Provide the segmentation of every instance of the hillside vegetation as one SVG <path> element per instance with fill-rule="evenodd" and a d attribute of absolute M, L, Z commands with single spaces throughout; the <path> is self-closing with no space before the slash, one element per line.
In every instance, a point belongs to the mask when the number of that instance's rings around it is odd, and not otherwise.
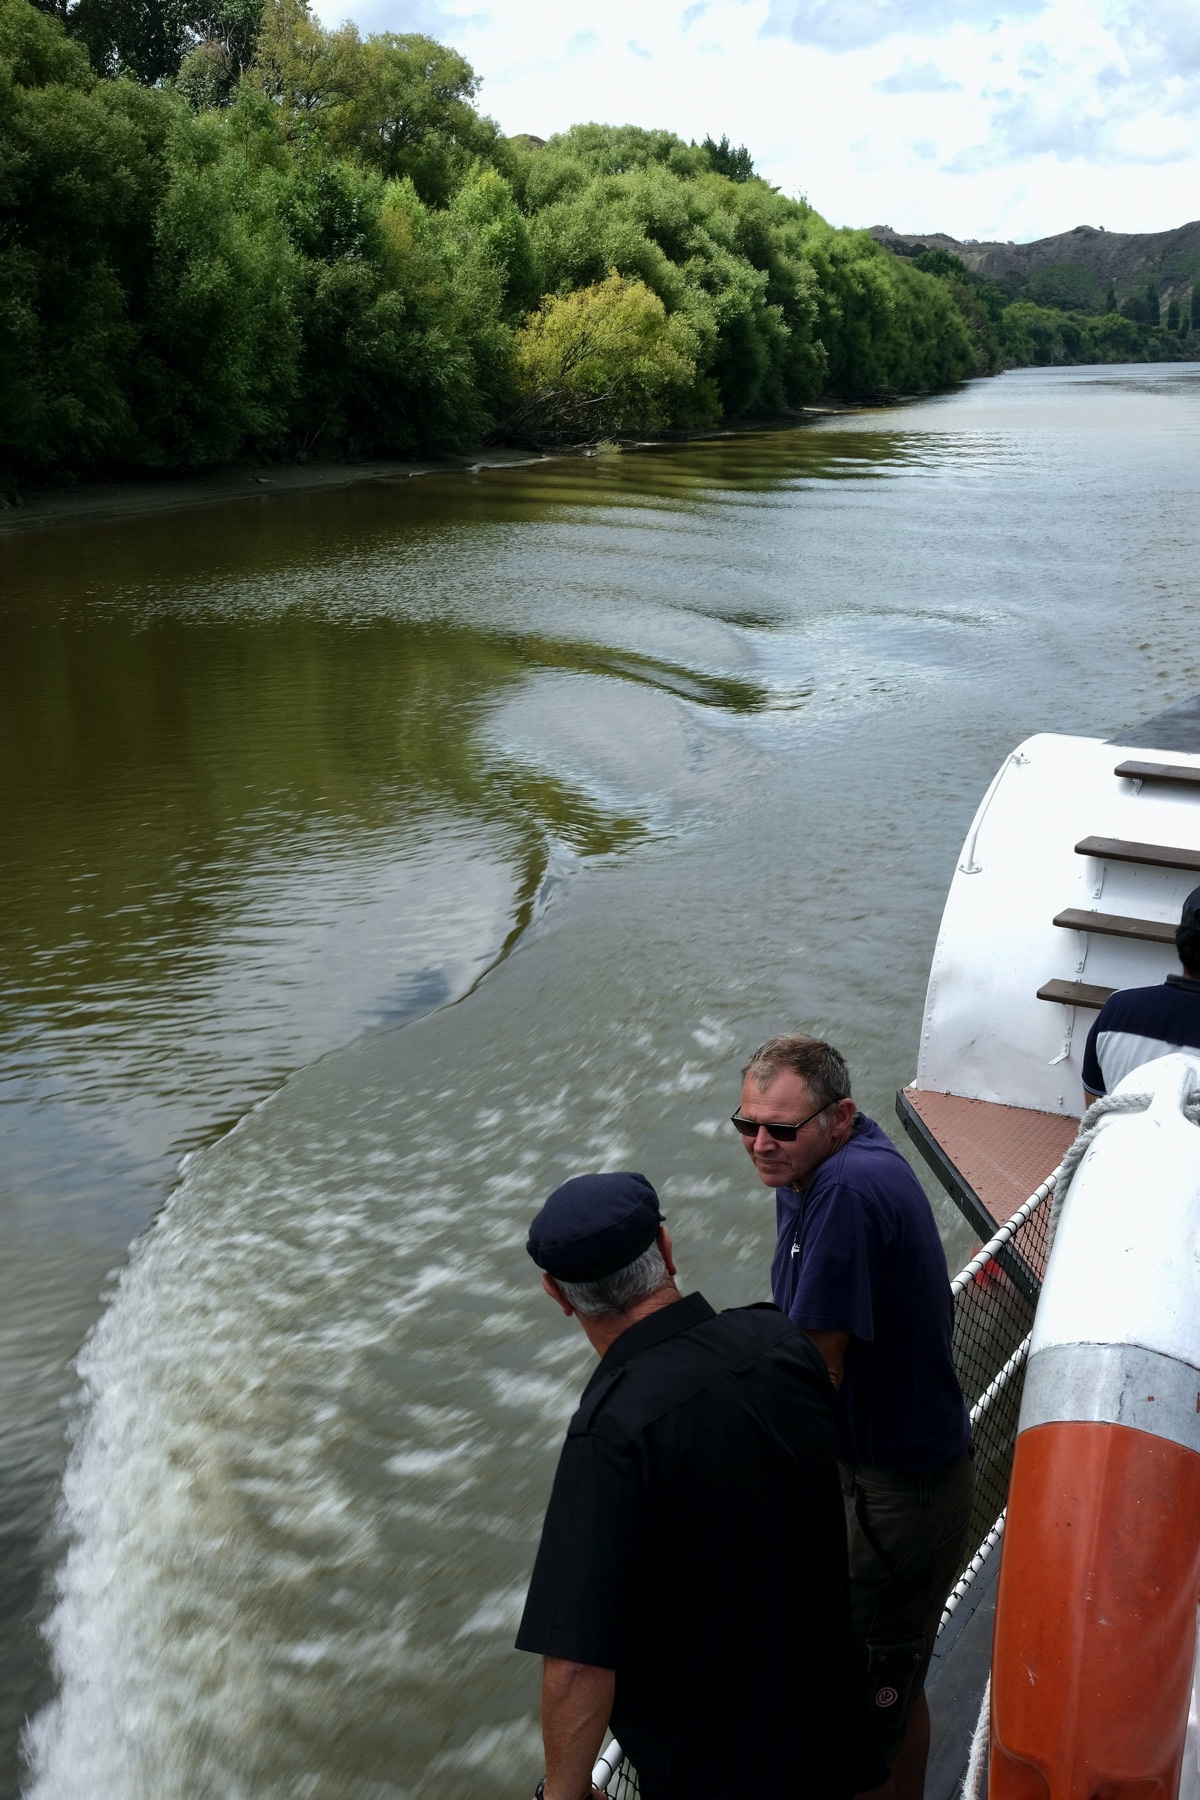
<path fill-rule="evenodd" d="M 324 30 L 299 0 L 0 0 L 0 476 L 5 481 L 122 470 L 189 469 L 249 458 L 436 452 L 491 440 L 549 443 L 703 425 L 794 410 L 824 393 L 850 398 L 925 391 L 1040 354 L 1036 323 L 1020 329 L 961 263 L 895 256 L 866 233 L 833 229 L 803 201 L 787 199 L 756 176 L 746 148 L 632 128 L 581 125 L 552 140 L 507 139 L 475 105 L 479 79 L 458 53 L 423 36 Z"/>
<path fill-rule="evenodd" d="M 975 310 L 977 342 L 990 360 L 1001 365 L 1168 360 L 1200 357 L 1200 221 L 1167 232 L 1148 234 L 1112 233 L 1088 226 L 1028 244 L 958 241 L 941 234 L 903 235 L 887 227 L 873 227 L 871 235 L 896 255 L 950 283 L 965 311 Z"/>

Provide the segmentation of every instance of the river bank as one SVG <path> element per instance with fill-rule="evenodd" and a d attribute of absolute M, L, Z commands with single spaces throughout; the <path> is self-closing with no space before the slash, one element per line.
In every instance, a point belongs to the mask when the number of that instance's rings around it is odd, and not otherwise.
<path fill-rule="evenodd" d="M 239 465 L 192 474 L 30 488 L 17 502 L 0 500 L 0 533 L 48 528 L 115 518 L 144 516 L 238 500 L 262 500 L 284 494 L 315 493 L 385 481 L 401 481 L 428 475 L 469 473 L 487 468 L 517 468 L 566 457 L 597 455 L 594 444 L 535 449 L 501 446 L 481 447 L 461 454 L 421 460 L 377 458 L 360 461 L 330 460 L 256 466 Z M 790 414 L 622 443 L 614 447 L 621 450 L 660 444 L 700 441 L 796 426 L 827 416 L 864 410 L 868 403 L 851 404 L 830 399 Z"/>

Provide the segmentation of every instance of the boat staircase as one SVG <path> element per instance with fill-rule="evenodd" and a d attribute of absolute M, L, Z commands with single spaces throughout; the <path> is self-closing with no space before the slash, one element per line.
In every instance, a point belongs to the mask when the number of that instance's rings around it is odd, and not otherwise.
<path fill-rule="evenodd" d="M 1105 883 L 1112 865 L 1119 865 L 1123 872 L 1142 870 L 1185 870 L 1200 882 L 1200 851 L 1191 848 L 1099 836 L 1085 836 L 1074 845 L 1076 854 L 1093 859 L 1099 866 L 1101 882 Z M 1053 917 L 1054 926 L 1100 937 L 1110 937 L 1170 947 L 1174 944 L 1175 922 L 1068 906 Z M 1135 790 L 1156 784 L 1174 791 L 1191 790 L 1200 796 L 1200 770 L 1193 766 L 1126 759 L 1114 765 L 1115 776 L 1135 784 Z M 1097 1011 L 1115 990 L 1107 984 L 1051 978 L 1037 989 L 1038 999 Z"/>
<path fill-rule="evenodd" d="M 904 1127 L 983 1240 L 1006 1220 L 1062 1157 L 1083 1104 L 1082 1064 L 1086 1035 L 1096 1012 L 1116 989 L 1157 984 L 1178 967 L 1173 943 L 1183 896 L 1200 881 L 1200 719 L 1165 755 L 1098 740 L 1042 735 L 1024 742 L 1003 764 L 973 819 L 950 889 L 930 978 L 917 1079 L 896 1097 Z"/>

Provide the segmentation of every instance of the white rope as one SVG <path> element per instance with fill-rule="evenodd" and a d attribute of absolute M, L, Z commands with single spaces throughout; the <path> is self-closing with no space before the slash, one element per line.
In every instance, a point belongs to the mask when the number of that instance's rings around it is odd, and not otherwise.
<path fill-rule="evenodd" d="M 1006 1508 L 1001 1513 L 946 1600 L 936 1634 L 940 1635 L 1003 1535 L 1006 1518 Z"/>
<path fill-rule="evenodd" d="M 990 1729 L 990 1674 L 983 1692 L 981 1709 L 972 1738 L 968 1763 L 962 1789 L 962 1800 L 979 1800 L 988 1757 Z"/>
<path fill-rule="evenodd" d="M 1047 1229 L 1046 1257 L 1048 1262 L 1067 1191 L 1103 1120 L 1110 1115 L 1131 1114 L 1146 1111 L 1154 1097 L 1148 1093 L 1100 1096 L 1088 1109 L 1081 1120 L 1078 1135 L 1068 1150 L 1057 1170 L 1053 1201 Z M 1194 1124 L 1200 1125 L 1200 1087 L 1189 1092 L 1182 1105 L 1182 1114 Z"/>

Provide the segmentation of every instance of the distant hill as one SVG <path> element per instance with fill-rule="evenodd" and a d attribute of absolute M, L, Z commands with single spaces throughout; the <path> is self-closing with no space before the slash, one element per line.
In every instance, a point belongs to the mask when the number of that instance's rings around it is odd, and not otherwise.
<path fill-rule="evenodd" d="M 1023 244 L 954 239 L 941 233 L 915 235 L 896 232 L 889 226 L 873 226 L 869 232 L 880 243 L 900 256 L 913 257 L 927 250 L 942 249 L 959 258 L 973 273 L 1014 285 L 1043 306 L 1098 310 L 1111 284 L 1119 301 L 1129 294 L 1143 292 L 1152 281 L 1158 289 L 1164 311 L 1171 300 L 1189 303 L 1194 283 L 1200 282 L 1200 220 L 1168 231 L 1140 234 L 1110 232 L 1084 224 L 1059 235 Z"/>

